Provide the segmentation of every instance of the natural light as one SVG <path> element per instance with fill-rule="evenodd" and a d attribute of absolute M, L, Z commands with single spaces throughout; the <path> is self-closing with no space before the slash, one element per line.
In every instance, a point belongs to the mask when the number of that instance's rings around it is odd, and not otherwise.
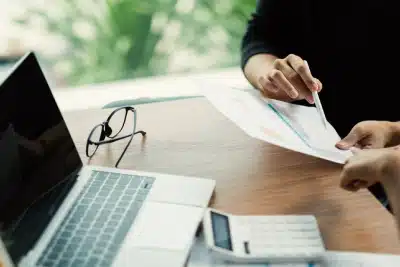
<path fill-rule="evenodd" d="M 240 43 L 248 15 L 254 7 L 255 1 L 232 1 L 160 0 L 149 3 L 140 1 L 124 0 L 115 1 L 73 0 L 46 1 L 42 0 L 14 0 L 0 3 L 1 10 L 5 11 L 0 18 L 0 78 L 6 74 L 9 69 L 22 55 L 31 50 L 36 52 L 58 102 L 63 110 L 80 109 L 91 107 L 101 107 L 111 102 L 127 99 L 192 96 L 198 94 L 198 89 L 192 79 L 212 79 L 223 76 L 230 87 L 245 88 L 250 87 L 239 69 Z"/>

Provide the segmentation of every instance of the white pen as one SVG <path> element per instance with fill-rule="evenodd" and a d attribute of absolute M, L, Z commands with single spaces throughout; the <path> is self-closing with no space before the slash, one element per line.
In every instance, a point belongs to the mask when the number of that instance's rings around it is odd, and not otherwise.
<path fill-rule="evenodd" d="M 323 124 L 326 129 L 328 124 L 322 107 L 322 105 L 317 92 L 313 90 L 312 93 L 313 98 L 315 103 L 315 105 L 319 114 Z M 304 62 L 308 69 L 310 70 L 309 66 L 306 60 L 304 60 Z"/>

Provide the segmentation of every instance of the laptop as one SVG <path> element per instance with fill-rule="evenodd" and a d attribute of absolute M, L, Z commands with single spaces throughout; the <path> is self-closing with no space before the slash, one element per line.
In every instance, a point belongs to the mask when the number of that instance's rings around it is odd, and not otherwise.
<path fill-rule="evenodd" d="M 84 166 L 34 53 L 30 52 L 18 62 L 0 86 L 0 189 L 0 234 L 5 252 L 15 266 L 138 266 L 142 267 L 183 266 L 186 261 L 197 230 L 215 187 L 215 181 L 210 179 L 179 176 L 167 174 L 126 170 L 96 166 Z"/>

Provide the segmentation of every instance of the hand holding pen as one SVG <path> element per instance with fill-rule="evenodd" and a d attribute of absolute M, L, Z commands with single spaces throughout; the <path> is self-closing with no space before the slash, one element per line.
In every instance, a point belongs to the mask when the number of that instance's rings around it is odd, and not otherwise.
<path fill-rule="evenodd" d="M 260 77 L 259 83 L 262 90 L 267 90 L 273 93 L 281 91 L 288 95 L 290 99 L 297 100 L 306 99 L 310 104 L 314 104 L 314 100 L 311 92 L 319 92 L 322 88 L 322 83 L 312 75 L 307 63 L 299 56 L 291 54 L 282 59 L 276 59 L 273 64 L 272 68 L 268 70 L 265 76 Z"/>

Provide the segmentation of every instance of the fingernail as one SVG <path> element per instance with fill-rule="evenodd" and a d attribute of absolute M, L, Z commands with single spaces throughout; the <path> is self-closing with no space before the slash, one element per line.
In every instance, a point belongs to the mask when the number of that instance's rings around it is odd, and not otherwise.
<path fill-rule="evenodd" d="M 315 81 L 312 86 L 313 88 L 312 87 L 313 90 L 318 92 L 319 90 L 320 92 L 319 86 Z"/>
<path fill-rule="evenodd" d="M 313 104 L 314 104 L 314 100 L 312 96 L 310 95 L 308 95 L 305 97 L 308 103 Z"/>
<path fill-rule="evenodd" d="M 293 90 L 291 91 L 289 91 L 289 96 L 293 98 L 296 98 L 298 95 L 297 91 Z"/>
<path fill-rule="evenodd" d="M 342 148 L 346 148 L 348 146 L 347 143 L 341 141 L 337 143 L 338 146 Z"/>

